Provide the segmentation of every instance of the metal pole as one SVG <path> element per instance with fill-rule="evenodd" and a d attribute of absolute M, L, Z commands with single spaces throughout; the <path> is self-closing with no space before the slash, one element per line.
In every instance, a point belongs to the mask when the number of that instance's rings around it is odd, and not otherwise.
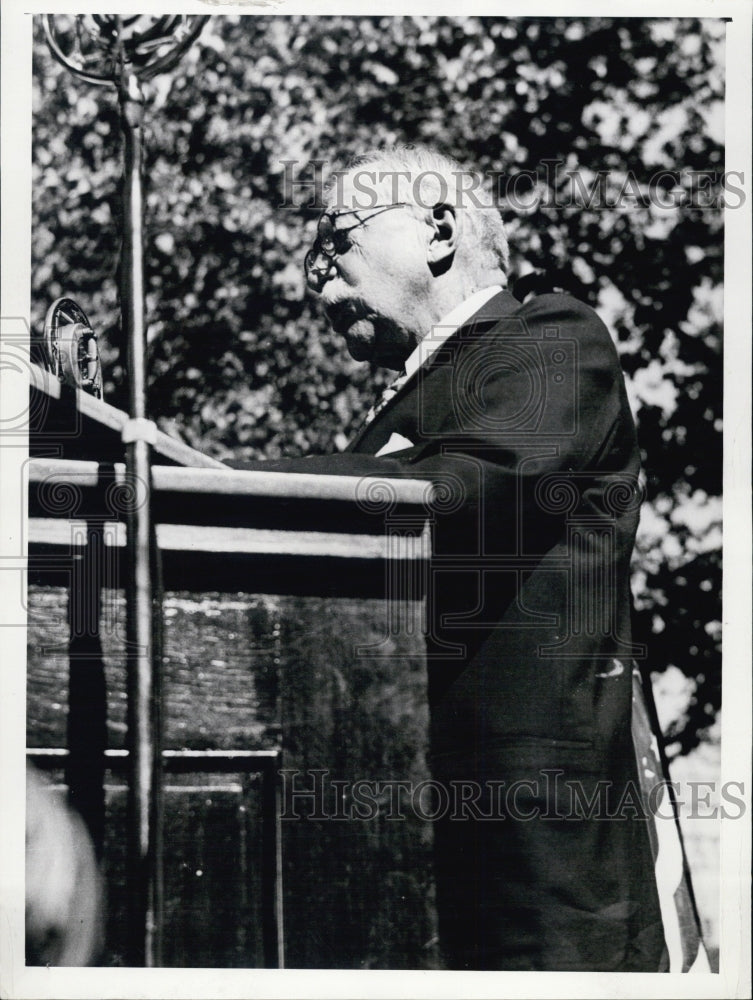
<path fill-rule="evenodd" d="M 131 768 L 128 807 L 128 867 L 132 880 L 129 895 L 129 964 L 151 967 L 161 964 L 161 926 L 159 818 L 159 774 L 160 736 L 157 724 L 159 716 L 157 674 L 159 669 L 158 654 L 153 642 L 153 596 L 150 551 L 153 533 L 151 522 L 151 476 L 146 411 L 144 286 L 143 279 L 143 213 L 141 176 L 142 158 L 143 100 L 137 76 L 125 66 L 120 91 L 125 151 L 123 286 L 122 296 L 124 323 L 128 346 L 130 431 L 126 449 L 127 481 L 134 493 L 134 502 L 128 504 L 126 606 L 128 713 L 128 738 Z"/>
<path fill-rule="evenodd" d="M 268 968 L 284 968 L 283 902 L 282 888 L 281 808 L 278 771 L 278 760 L 274 766 L 265 768 L 262 774 L 262 886 L 262 934 L 264 965 Z"/>
<path fill-rule="evenodd" d="M 107 709 L 106 686 L 100 630 L 101 612 L 101 591 L 105 560 L 107 556 L 101 521 L 95 518 L 87 521 L 85 542 L 74 556 L 72 576 L 69 591 L 69 664 L 68 757 L 66 765 L 66 780 L 70 802 L 78 809 L 90 832 L 99 860 L 103 854 L 105 811 L 104 778 L 104 754 L 107 743 Z"/>

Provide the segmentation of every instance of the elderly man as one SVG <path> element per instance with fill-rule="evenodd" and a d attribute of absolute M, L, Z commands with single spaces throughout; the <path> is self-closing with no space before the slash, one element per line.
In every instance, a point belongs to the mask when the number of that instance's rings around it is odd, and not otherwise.
<path fill-rule="evenodd" d="M 443 498 L 434 513 L 433 566 L 428 600 L 428 694 L 431 714 L 430 759 L 435 786 L 462 792 L 434 825 L 437 898 L 441 944 L 447 965 L 453 969 L 660 970 L 665 946 L 645 818 L 627 793 L 637 788 L 637 767 L 631 737 L 631 661 L 629 565 L 640 505 L 638 448 L 618 358 L 607 330 L 593 311 L 565 294 L 546 294 L 521 304 L 507 290 L 508 247 L 498 210 L 483 204 L 479 179 L 433 151 L 408 148 L 359 156 L 331 187 L 306 264 L 306 279 L 353 356 L 400 372 L 342 454 L 274 466 L 353 475 L 397 475 L 434 480 Z"/>

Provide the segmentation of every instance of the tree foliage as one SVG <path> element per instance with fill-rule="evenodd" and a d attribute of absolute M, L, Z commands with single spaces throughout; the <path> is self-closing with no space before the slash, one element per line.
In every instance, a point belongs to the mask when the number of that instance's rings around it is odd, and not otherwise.
<path fill-rule="evenodd" d="M 393 141 L 428 143 L 506 182 L 515 177 L 519 205 L 502 203 L 513 252 L 513 280 L 540 270 L 597 308 L 613 332 L 628 379 L 646 470 L 646 502 L 636 557 L 637 632 L 658 671 L 674 664 L 697 683 L 695 699 L 669 736 L 685 752 L 714 718 L 720 700 L 721 352 L 722 213 L 720 195 L 724 25 L 719 20 L 579 18 L 214 16 L 178 68 L 146 85 L 146 270 L 151 412 L 164 429 L 221 458 L 272 457 L 341 448 L 385 375 L 354 364 L 304 291 L 301 263 L 317 219 L 311 181 L 342 165 L 351 154 Z M 68 293 L 81 302 L 103 343 L 107 401 L 124 406 L 126 380 L 117 288 L 120 256 L 121 139 L 115 94 L 89 88 L 52 61 L 38 29 L 35 44 L 33 321 L 39 331 L 51 299 Z M 603 182 L 606 198 L 589 201 L 588 193 Z"/>

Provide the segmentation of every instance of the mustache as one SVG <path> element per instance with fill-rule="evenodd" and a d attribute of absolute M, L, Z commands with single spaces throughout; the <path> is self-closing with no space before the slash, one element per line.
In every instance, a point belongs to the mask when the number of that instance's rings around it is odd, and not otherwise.
<path fill-rule="evenodd" d="M 356 320 L 364 318 L 372 312 L 363 300 L 357 297 L 338 298 L 324 304 L 324 309 L 331 326 L 337 333 L 344 334 Z"/>

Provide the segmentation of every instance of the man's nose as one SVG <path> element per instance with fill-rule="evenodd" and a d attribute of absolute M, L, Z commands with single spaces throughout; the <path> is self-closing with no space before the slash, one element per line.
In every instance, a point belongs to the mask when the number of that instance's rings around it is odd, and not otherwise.
<path fill-rule="evenodd" d="M 335 266 L 334 259 L 320 252 L 314 259 L 308 269 L 307 274 L 307 282 L 309 289 L 315 292 L 320 293 L 327 281 L 334 276 L 335 270 Z"/>

